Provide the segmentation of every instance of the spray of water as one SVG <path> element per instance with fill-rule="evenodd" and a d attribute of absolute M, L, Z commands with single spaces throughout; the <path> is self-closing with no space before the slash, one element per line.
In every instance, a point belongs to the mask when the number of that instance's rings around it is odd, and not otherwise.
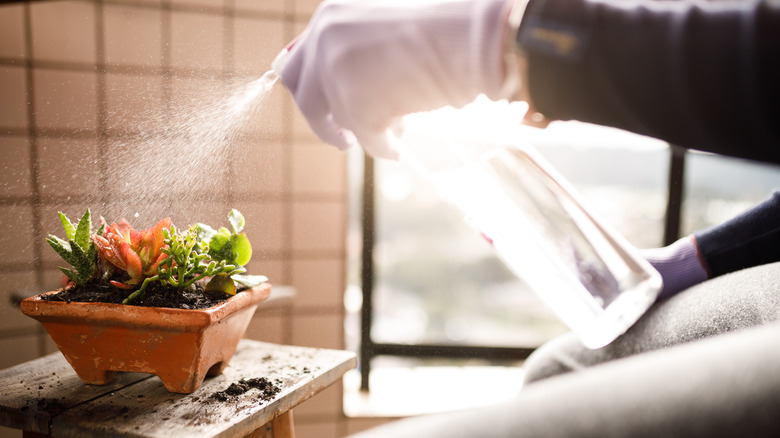
<path fill-rule="evenodd" d="M 148 113 L 135 129 L 135 135 L 110 140 L 107 150 L 107 182 L 108 204 L 106 209 L 113 218 L 125 217 L 138 227 L 150 226 L 152 221 L 168 215 L 183 217 L 190 215 L 181 211 L 182 205 L 195 206 L 199 203 L 223 200 L 229 192 L 231 181 L 230 174 L 232 161 L 236 159 L 234 145 L 244 126 L 261 107 L 279 77 L 272 70 L 260 78 L 233 88 L 227 92 L 203 93 L 198 89 L 198 97 L 169 110 L 167 114 Z M 205 220 L 197 217 L 190 220 Z"/>

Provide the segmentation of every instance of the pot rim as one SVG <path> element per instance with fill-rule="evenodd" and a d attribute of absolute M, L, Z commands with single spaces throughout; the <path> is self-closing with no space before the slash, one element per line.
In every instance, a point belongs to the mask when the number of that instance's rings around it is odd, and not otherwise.
<path fill-rule="evenodd" d="M 186 309 L 136 306 L 131 304 L 88 302 L 43 301 L 42 296 L 59 293 L 62 289 L 42 293 L 25 299 L 21 302 L 21 309 L 24 314 L 42 322 L 64 322 L 70 320 L 81 320 L 86 323 L 106 325 L 119 322 L 127 324 L 152 325 L 180 329 L 184 327 L 206 327 L 244 308 L 258 304 L 270 296 L 272 286 L 268 283 L 263 283 L 240 292 L 221 303 L 205 309 Z"/>

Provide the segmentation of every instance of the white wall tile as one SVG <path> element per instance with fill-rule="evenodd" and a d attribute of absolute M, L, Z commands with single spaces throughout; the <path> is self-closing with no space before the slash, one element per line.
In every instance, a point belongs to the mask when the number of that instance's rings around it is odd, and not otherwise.
<path fill-rule="evenodd" d="M 171 63 L 174 68 L 221 71 L 224 58 L 223 53 L 224 29 L 223 16 L 211 15 L 185 11 L 172 11 L 171 16 L 171 30 L 172 34 L 171 47 Z"/>
<path fill-rule="evenodd" d="M 232 180 L 233 192 L 239 195 L 244 195 L 251 198 L 260 195 L 275 195 L 280 196 L 290 191 L 285 179 L 285 165 L 288 146 L 278 142 L 262 142 L 254 140 L 237 141 L 233 146 L 232 169 L 236 177 Z"/>
<path fill-rule="evenodd" d="M 277 312 L 262 311 L 263 304 L 261 303 L 250 323 L 244 338 L 272 343 L 283 344 L 287 343 L 287 338 L 285 330 L 285 315 Z"/>
<path fill-rule="evenodd" d="M 79 199 L 83 202 L 95 202 L 100 194 L 104 189 L 100 181 L 100 161 L 98 140 L 92 139 L 39 138 L 37 142 L 37 155 L 39 168 L 38 175 L 39 193 L 43 196 L 67 196 Z"/>
<path fill-rule="evenodd" d="M 266 12 L 277 13 L 281 14 L 292 7 L 287 5 L 294 3 L 289 0 L 265 0 L 261 1 L 253 0 L 233 0 L 234 9 L 238 12 L 237 15 L 240 15 L 241 12 Z"/>
<path fill-rule="evenodd" d="M 245 18 L 238 16 L 233 20 L 234 64 L 236 72 L 260 76 L 268 70 L 276 56 L 287 44 L 283 34 L 283 23 L 277 20 L 250 18 Z"/>
<path fill-rule="evenodd" d="M 291 241 L 293 250 L 305 252 L 312 251 L 343 251 L 345 246 L 346 210 L 346 203 L 326 201 L 295 201 L 293 205 L 293 228 Z"/>
<path fill-rule="evenodd" d="M 90 3 L 71 1 L 58 1 L 56 2 L 34 2 L 30 4 L 33 59 L 38 60 L 95 64 L 97 55 L 96 36 L 95 4 Z"/>
<path fill-rule="evenodd" d="M 129 74 L 119 74 L 107 73 L 105 77 L 105 90 L 106 126 L 109 130 L 134 131 L 140 131 L 145 134 L 149 133 L 150 129 L 159 128 L 164 125 L 165 113 L 163 109 L 163 80 L 160 76 Z"/>
<path fill-rule="evenodd" d="M 323 0 L 295 0 L 295 13 L 300 15 L 307 16 L 311 16 L 312 14 L 322 1 Z"/>
<path fill-rule="evenodd" d="M 32 212 L 32 207 L 29 205 L 2 205 L 0 208 L 0 224 L 3 224 L 3 231 L 0 235 L 0 259 L 5 263 L 32 263 L 34 256 L 33 230 L 32 223 L 33 219 Z"/>
<path fill-rule="evenodd" d="M 0 331 L 19 329 L 29 330 L 32 333 L 38 326 L 38 322 L 31 318 L 23 314 L 18 306 L 12 304 L 12 297 L 26 298 L 41 292 L 36 288 L 35 275 L 31 270 L 26 272 L 0 272 Z"/>
<path fill-rule="evenodd" d="M 225 0 L 171 0 L 171 4 L 177 6 L 186 6 L 201 7 L 220 8 L 225 5 Z"/>
<path fill-rule="evenodd" d="M 104 20 L 104 36 L 105 60 L 107 64 L 128 66 L 160 66 L 162 59 L 162 12 L 158 9 L 132 7 L 107 4 L 103 8 Z"/>
<path fill-rule="evenodd" d="M 95 73 L 46 69 L 36 69 L 34 73 L 35 101 L 35 112 L 36 122 L 39 127 L 47 129 L 64 129 L 90 131 L 95 131 L 97 127 L 97 78 Z"/>
<path fill-rule="evenodd" d="M 292 343 L 296 345 L 321 348 L 341 349 L 344 348 L 343 324 L 343 317 L 339 314 L 305 315 L 297 314 L 293 316 L 292 333 Z"/>
<path fill-rule="evenodd" d="M 293 271 L 293 281 L 292 285 L 296 287 L 297 294 L 294 300 L 295 308 L 315 308 L 340 309 L 343 298 L 345 287 L 345 272 L 344 261 L 338 257 L 329 259 L 294 259 L 292 263 Z"/>
<path fill-rule="evenodd" d="M 313 144 L 305 144 L 293 146 L 293 186 L 295 194 L 308 194 L 346 196 L 347 182 L 347 154 L 334 147 L 318 143 Z"/>
<path fill-rule="evenodd" d="M 253 246 L 253 256 L 249 263 L 245 266 L 248 274 L 264 275 L 268 278 L 272 286 L 290 284 L 290 281 L 286 273 L 286 261 L 280 258 L 274 258 L 264 257 L 265 254 Z"/>
<path fill-rule="evenodd" d="M 26 73 L 23 68 L 14 66 L 0 66 L 0 95 L 0 130 L 7 128 L 25 129 L 28 125 L 27 88 Z"/>
<path fill-rule="evenodd" d="M 253 247 L 253 258 L 258 257 L 262 259 L 271 255 L 278 254 L 289 248 L 289 239 L 285 224 L 288 220 L 283 201 L 242 201 L 235 203 L 235 207 L 243 214 L 246 220 L 245 232 Z"/>
<path fill-rule="evenodd" d="M 14 58 L 25 59 L 24 25 L 23 6 L 20 4 L 0 5 L 0 57 Z"/>
<path fill-rule="evenodd" d="M 2 150 L 3 158 L 0 162 L 0 196 L 29 197 L 32 195 L 32 185 L 29 140 L 25 137 L 0 137 L 0 150 Z"/>

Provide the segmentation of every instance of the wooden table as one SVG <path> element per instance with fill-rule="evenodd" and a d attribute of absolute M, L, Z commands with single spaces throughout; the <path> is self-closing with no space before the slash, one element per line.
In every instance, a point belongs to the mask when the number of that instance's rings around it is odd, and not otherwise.
<path fill-rule="evenodd" d="M 340 379 L 345 372 L 356 366 L 355 354 L 343 351 L 278 345 L 243 339 L 230 363 L 221 376 L 208 377 L 201 387 L 192 394 L 177 394 L 168 392 L 156 376 L 139 373 L 120 373 L 112 385 L 96 386 L 83 384 L 61 354 L 56 353 L 0 371 L 0 425 L 25 430 L 25 436 L 84 437 L 276 437 L 294 437 L 291 409 Z M 228 388 L 242 382 L 268 383 L 265 391 L 253 388 L 236 395 L 228 395 Z"/>

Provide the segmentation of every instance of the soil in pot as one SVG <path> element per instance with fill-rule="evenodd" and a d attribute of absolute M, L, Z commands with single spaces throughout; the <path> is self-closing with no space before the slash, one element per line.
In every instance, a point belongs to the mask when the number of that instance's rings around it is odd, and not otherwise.
<path fill-rule="evenodd" d="M 150 307 L 160 307 L 186 309 L 203 309 L 211 307 L 225 301 L 232 296 L 220 291 L 206 291 L 202 284 L 196 284 L 190 289 L 180 292 L 171 286 L 157 282 L 153 282 L 148 285 L 144 298 L 133 301 L 131 305 Z M 104 281 L 93 280 L 83 285 L 71 284 L 58 293 L 45 296 L 41 298 L 50 301 L 120 303 L 132 292 L 127 290 L 118 288 Z"/>

